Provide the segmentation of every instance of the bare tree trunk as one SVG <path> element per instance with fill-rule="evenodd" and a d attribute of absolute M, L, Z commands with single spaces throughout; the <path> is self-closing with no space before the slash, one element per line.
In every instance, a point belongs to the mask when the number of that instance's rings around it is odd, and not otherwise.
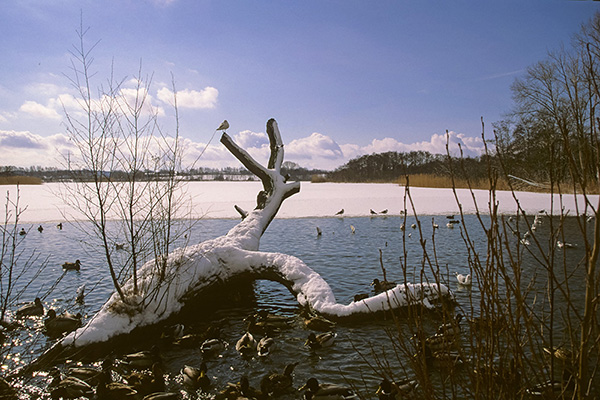
<path fill-rule="evenodd" d="M 262 180 L 263 190 L 258 193 L 256 208 L 251 212 L 235 227 L 226 235 L 233 238 L 240 238 L 242 232 L 246 232 L 243 242 L 238 243 L 240 247 L 246 250 L 257 250 L 260 238 L 278 211 L 283 201 L 292 195 L 300 191 L 300 182 L 286 183 L 281 173 L 281 167 L 284 156 L 284 148 L 277 122 L 271 118 L 267 123 L 267 133 L 269 138 L 271 153 L 267 168 L 261 165 L 233 141 L 229 135 L 224 132 L 220 140 L 230 152 L 250 171 Z"/>

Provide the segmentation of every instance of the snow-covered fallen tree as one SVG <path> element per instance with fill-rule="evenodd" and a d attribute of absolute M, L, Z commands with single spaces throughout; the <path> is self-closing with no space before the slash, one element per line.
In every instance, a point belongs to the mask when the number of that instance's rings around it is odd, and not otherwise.
<path fill-rule="evenodd" d="M 55 346 L 62 349 L 85 346 L 89 344 L 106 341 L 118 335 L 127 334 L 135 328 L 155 324 L 177 313 L 187 301 L 213 285 L 225 283 L 232 279 L 246 276 L 250 279 L 267 279 L 281 282 L 291 291 L 300 304 L 307 306 L 316 312 L 331 317 L 343 317 L 418 304 L 430 307 L 443 297 L 451 295 L 447 287 L 440 284 L 406 284 L 372 297 L 346 305 L 337 303 L 331 288 L 321 276 L 296 257 L 279 253 L 258 252 L 261 236 L 277 213 L 283 201 L 300 190 L 300 182 L 287 183 L 280 171 L 283 160 L 283 143 L 275 119 L 266 122 L 271 154 L 266 168 L 253 159 L 247 152 L 234 143 L 227 133 L 223 133 L 221 141 L 234 156 L 249 170 L 261 179 L 264 189 L 258 193 L 256 208 L 249 212 L 239 209 L 243 220 L 223 236 L 194 245 L 176 250 L 170 254 L 166 264 L 167 268 L 157 273 L 155 261 L 148 262 L 137 273 L 137 291 L 131 280 L 122 287 L 126 302 L 115 292 L 101 309 L 86 325 L 70 334 Z"/>

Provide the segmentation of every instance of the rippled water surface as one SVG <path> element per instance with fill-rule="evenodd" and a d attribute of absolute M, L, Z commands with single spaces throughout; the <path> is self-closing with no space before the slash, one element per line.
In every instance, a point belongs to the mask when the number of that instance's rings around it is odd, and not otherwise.
<path fill-rule="evenodd" d="M 303 325 L 299 306 L 291 294 L 281 284 L 259 280 L 246 289 L 239 287 L 200 301 L 187 309 L 177 322 L 183 322 L 188 331 L 202 331 L 212 324 L 221 327 L 222 336 L 229 344 L 222 354 L 207 360 L 209 374 L 217 391 L 231 381 L 237 382 L 242 374 L 248 375 L 252 384 L 257 386 L 261 376 L 270 371 L 282 371 L 286 363 L 297 362 L 294 379 L 297 387 L 313 375 L 322 381 L 353 384 L 365 397 L 372 397 L 381 378 L 371 366 L 384 355 L 398 378 L 404 376 L 403 367 L 409 363 L 394 354 L 389 335 L 394 331 L 394 322 L 382 318 L 342 321 L 336 326 L 337 340 L 333 347 L 314 352 L 304 346 L 308 332 Z M 399 228 L 406 220 L 398 216 L 380 217 L 275 219 L 261 239 L 261 251 L 280 252 L 296 256 L 320 274 L 330 284 L 338 302 L 349 304 L 358 293 L 372 294 L 371 280 L 383 277 L 382 263 L 388 280 L 418 282 L 432 276 L 430 267 L 423 257 L 423 243 L 433 264 L 437 265 L 461 305 L 467 307 L 472 300 L 476 307 L 479 294 L 476 281 L 471 290 L 457 287 L 454 272 L 469 273 L 468 253 L 464 244 L 465 237 L 459 226 L 449 229 L 443 216 L 434 217 L 440 228 L 433 230 L 431 217 L 419 217 L 420 229 L 411 227 L 415 218 L 407 218 L 405 231 Z M 90 241 L 81 230 L 91 230 L 84 224 L 78 227 L 64 223 L 62 231 L 50 225 L 40 234 L 34 225 L 21 244 L 23 260 L 35 249 L 36 258 L 31 259 L 30 277 L 42 264 L 48 265 L 30 286 L 20 288 L 19 302 L 32 300 L 37 296 L 42 298 L 46 306 L 83 313 L 85 319 L 95 314 L 113 291 L 102 255 L 82 243 Z M 291 327 L 276 335 L 277 349 L 266 359 L 243 359 L 235 352 L 234 344 L 245 331 L 244 318 L 262 308 L 291 318 Z M 199 366 L 202 357 L 198 347 L 182 348 L 158 340 L 157 333 L 127 344 L 126 348 L 106 349 L 106 353 L 120 354 L 149 348 L 152 343 L 159 343 L 169 379 L 169 387 L 174 390 L 181 390 L 180 369 L 185 365 Z M 27 344 L 30 354 L 20 354 L 20 361 L 5 360 L 7 365 L 25 364 L 54 343 L 37 332 L 42 324 L 41 318 L 28 320 L 26 333 L 11 338 L 13 344 Z M 190 243 L 196 243 L 224 234 L 236 224 L 237 220 L 201 220 L 194 226 L 188 237 Z M 475 216 L 469 214 L 465 218 L 470 237 L 480 257 L 485 258 L 487 249 L 483 230 Z M 581 271 L 577 267 L 584 250 L 579 247 L 570 250 L 575 278 L 582 279 Z M 61 263 L 81 259 L 82 270 L 63 273 Z M 85 305 L 77 305 L 74 301 L 76 289 L 84 284 L 86 288 Z M 43 375 L 32 383 L 43 388 L 47 381 Z M 576 230 L 576 222 L 567 220 L 566 232 Z M 553 242 L 543 232 L 547 227 L 540 230 L 540 242 Z M 533 259 L 524 268 L 537 268 Z M 573 295 L 576 302 L 583 294 L 579 292 Z M 317 236 L 317 226 L 323 235 Z M 30 385 L 29 394 L 36 391 Z"/>

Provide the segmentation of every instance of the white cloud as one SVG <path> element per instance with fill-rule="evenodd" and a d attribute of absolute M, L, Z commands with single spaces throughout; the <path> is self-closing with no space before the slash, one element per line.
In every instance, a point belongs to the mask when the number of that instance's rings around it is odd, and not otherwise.
<path fill-rule="evenodd" d="M 177 91 L 177 104 L 180 108 L 203 109 L 212 109 L 216 107 L 219 91 L 215 88 L 209 86 L 200 91 L 188 89 Z M 157 98 L 167 104 L 173 104 L 174 93 L 166 87 L 164 87 L 157 91 Z"/>
<path fill-rule="evenodd" d="M 288 155 L 293 158 L 302 159 L 324 158 L 333 160 L 342 158 L 343 154 L 342 150 L 338 144 L 331 138 L 322 134 L 314 132 L 308 137 L 294 140 L 289 143 L 286 150 Z"/>
<path fill-rule="evenodd" d="M 22 167 L 28 167 L 34 165 L 48 167 L 57 167 L 61 165 L 63 156 L 69 153 L 74 153 L 75 147 L 66 135 L 62 134 L 57 134 L 45 137 L 32 133 L 28 131 L 0 130 L 0 147 L 8 150 L 2 153 L 2 165 L 12 165 Z"/>
<path fill-rule="evenodd" d="M 18 110 L 21 111 L 34 117 L 39 118 L 45 118 L 58 120 L 61 119 L 61 115 L 54 109 L 50 107 L 40 104 L 34 101 L 26 101 Z"/>
<path fill-rule="evenodd" d="M 261 148 L 269 145 L 269 141 L 268 136 L 264 133 L 256 133 L 249 130 L 245 130 L 233 136 L 233 140 L 240 146 L 245 149 L 252 148 Z"/>

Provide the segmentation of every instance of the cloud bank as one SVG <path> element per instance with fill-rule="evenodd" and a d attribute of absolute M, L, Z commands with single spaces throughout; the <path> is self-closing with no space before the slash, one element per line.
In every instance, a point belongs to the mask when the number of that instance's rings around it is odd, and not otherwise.
<path fill-rule="evenodd" d="M 369 144 L 362 146 L 355 144 L 338 144 L 332 137 L 315 132 L 306 137 L 295 139 L 285 145 L 285 160 L 294 162 L 305 168 L 332 170 L 341 166 L 352 159 L 366 154 L 381 153 L 390 151 L 405 152 L 421 150 L 436 154 L 445 154 L 447 142 L 452 155 L 459 155 L 459 144 L 465 156 L 479 156 L 484 150 L 483 140 L 478 137 L 470 137 L 460 133 L 436 134 L 432 135 L 429 141 L 410 143 L 403 143 L 393 138 L 373 139 Z M 11 165 L 19 167 L 39 166 L 48 167 L 61 167 L 67 155 L 75 157 L 77 149 L 65 134 L 57 134 L 45 137 L 26 131 L 14 131 L 0 130 L 0 147 L 5 149 L 0 160 L 0 165 Z M 199 167 L 220 168 L 241 166 L 237 160 L 216 140 L 208 144 L 183 137 L 182 146 L 185 150 L 183 168 Z M 268 136 L 263 132 L 254 132 L 246 130 L 233 135 L 234 140 L 253 157 L 264 164 L 267 160 L 269 155 Z"/>

